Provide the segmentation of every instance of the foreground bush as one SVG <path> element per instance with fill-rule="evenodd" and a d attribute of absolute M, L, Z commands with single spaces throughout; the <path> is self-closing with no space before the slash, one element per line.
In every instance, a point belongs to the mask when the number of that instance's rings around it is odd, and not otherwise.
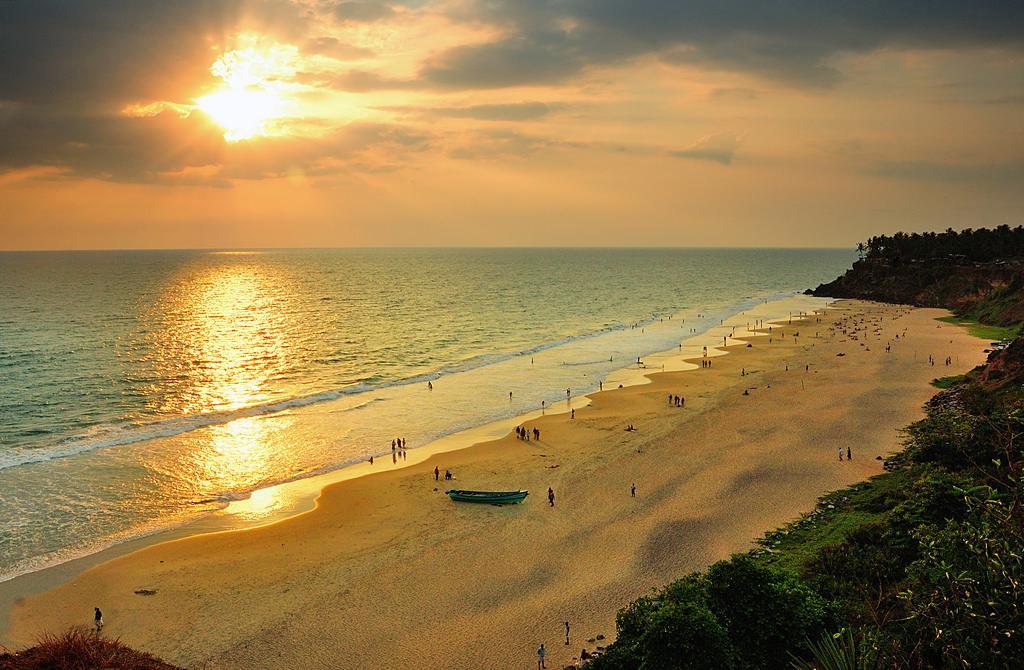
<path fill-rule="evenodd" d="M 748 556 L 742 555 L 714 564 L 705 574 L 694 573 L 668 586 L 659 593 L 639 599 L 620 612 L 617 618 L 617 638 L 604 656 L 590 665 L 593 670 L 712 670 L 781 669 L 789 667 L 788 650 L 801 650 L 802 640 L 815 639 L 835 625 L 835 620 L 824 600 L 794 576 L 765 567 Z"/>
<path fill-rule="evenodd" d="M 148 654 L 134 650 L 118 641 L 98 636 L 80 629 L 72 629 L 62 634 L 44 636 L 37 645 L 16 653 L 0 654 L 0 670 L 180 670 Z"/>

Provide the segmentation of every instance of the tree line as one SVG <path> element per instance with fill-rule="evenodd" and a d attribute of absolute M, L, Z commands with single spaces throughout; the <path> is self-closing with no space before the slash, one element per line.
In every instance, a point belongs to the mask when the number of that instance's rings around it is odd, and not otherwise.
<path fill-rule="evenodd" d="M 974 262 L 991 262 L 997 260 L 1024 257 L 1024 226 L 1011 227 L 1006 224 L 992 229 L 984 228 L 956 231 L 950 228 L 943 232 L 911 233 L 898 232 L 893 235 L 881 235 L 872 237 L 865 243 L 859 243 L 857 249 L 862 259 L 887 261 L 894 264 L 933 259 L 957 259 Z"/>

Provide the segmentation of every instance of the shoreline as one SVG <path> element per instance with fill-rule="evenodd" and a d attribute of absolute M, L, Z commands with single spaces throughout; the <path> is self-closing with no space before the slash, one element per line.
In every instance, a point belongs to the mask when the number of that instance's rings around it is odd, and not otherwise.
<path fill-rule="evenodd" d="M 256 528 L 308 512 L 315 508 L 315 501 L 325 487 L 343 481 L 379 472 L 411 467 L 436 454 L 467 448 L 503 437 L 516 425 L 547 415 L 555 415 L 586 406 L 598 388 L 572 397 L 572 407 L 559 400 L 543 410 L 533 410 L 455 430 L 409 451 L 414 460 L 399 460 L 397 464 L 387 464 L 386 453 L 375 453 L 376 463 L 371 467 L 363 460 L 345 463 L 250 491 L 235 499 L 226 500 L 224 507 L 191 519 L 103 545 L 88 553 L 50 562 L 42 566 L 0 580 L 0 620 L 8 613 L 11 603 L 8 592 L 21 590 L 4 588 L 8 582 L 19 580 L 30 586 L 29 593 L 53 587 L 94 566 L 156 544 L 199 535 Z M 824 308 L 833 300 L 792 293 L 783 295 L 773 294 L 754 303 L 747 299 L 714 311 L 713 316 L 723 316 L 722 323 L 735 319 L 749 311 L 767 306 L 809 303 L 798 306 Z M 649 383 L 648 375 L 667 370 L 632 364 L 612 370 L 605 376 L 604 383 L 613 380 L 626 386 Z M 689 346 L 695 359 L 699 345 L 685 343 L 709 338 L 711 332 L 731 327 L 710 323 L 701 332 L 681 338 L 681 348 Z M 659 360 L 678 358 L 675 348 L 648 353 L 644 358 Z M 657 316 L 636 324 L 636 329 L 657 324 Z M 540 345 L 528 351 L 546 351 L 564 343 Z M 709 356 L 725 355 L 724 351 L 709 344 Z M 698 366 L 685 364 L 668 370 L 690 370 Z M 686 313 L 681 311 L 661 320 L 670 322 Z M 424 380 L 437 377 L 425 374 Z M 4 641 L 0 629 L 0 644 Z M 240 418 L 247 418 L 247 411 Z"/>
<path fill-rule="evenodd" d="M 414 460 L 404 463 L 402 468 L 390 468 L 385 471 L 380 470 L 370 473 L 362 473 L 373 475 L 357 479 L 345 478 L 346 484 L 342 485 L 335 483 L 325 485 L 319 495 L 314 510 L 325 510 L 334 506 L 330 498 L 346 497 L 342 492 L 346 489 L 361 489 L 374 488 L 370 485 L 375 481 L 384 478 L 392 481 L 397 480 L 408 479 L 410 471 L 414 469 L 415 465 L 435 459 L 443 453 L 458 462 L 470 462 L 484 460 L 493 455 L 486 453 L 495 451 L 496 445 L 505 444 L 511 441 L 514 446 L 516 442 L 505 435 L 498 439 L 472 445 L 470 449 L 458 447 L 458 452 L 441 451 L 431 454 L 424 453 L 418 455 L 414 453 L 422 449 L 413 449 Z M 171 550 L 189 543 L 202 543 L 205 539 L 216 543 L 218 535 L 224 536 L 221 532 L 214 535 L 193 535 L 185 539 L 159 544 L 153 544 L 141 550 L 117 559 L 116 563 L 133 562 L 138 563 L 142 554 Z M 662 370 L 649 368 L 635 368 L 627 369 L 630 373 L 640 378 L 649 380 L 650 386 L 655 387 L 663 386 L 666 381 L 683 385 L 692 380 L 678 376 L 680 372 L 667 370 L 663 374 Z M 618 389 L 610 389 L 600 393 L 591 394 L 590 407 L 584 414 L 597 413 L 607 414 L 617 411 L 621 413 L 621 403 L 616 403 L 609 399 L 613 396 L 626 396 L 621 391 L 617 394 Z M 303 513 L 290 516 L 286 519 L 261 528 L 238 531 L 236 537 L 261 531 L 277 535 L 286 526 L 305 525 L 311 517 L 321 517 L 328 512 L 323 511 L 319 514 L 311 514 Z M 550 413 L 542 418 L 526 419 L 526 421 L 544 422 L 546 434 L 549 423 L 562 429 L 568 421 L 564 419 L 564 414 Z M 760 335 L 751 335 L 746 339 L 741 335 L 728 344 L 727 351 L 741 343 L 746 343 L 747 339 L 751 339 L 755 342 Z M 638 391 L 634 388 L 628 396 L 635 401 L 649 393 L 644 390 Z M 698 419 L 701 414 L 714 410 L 718 403 L 712 402 L 704 404 L 709 405 L 698 412 Z M 508 419 L 507 426 L 509 427 L 524 422 L 517 417 Z M 98 566 L 99 571 L 109 570 L 111 564 L 108 562 Z M 620 607 L 628 603 L 628 597 L 619 601 L 615 607 Z M 0 585 L 0 589 L 22 578 L 20 577 Z M 731 361 L 725 360 L 724 364 L 733 367 L 737 361 Z M 764 351 L 772 348 L 756 346 L 755 350 Z M 975 340 L 974 346 L 980 352 L 981 345 Z M 605 619 L 614 614 L 613 610 L 605 613 Z M 664 352 L 667 358 L 674 358 L 670 355 L 677 352 Z M 532 501 L 535 505 L 542 504 L 542 500 L 537 499 Z M 509 516 L 523 516 L 516 510 Z M 620 405 L 620 410 L 615 410 L 610 408 L 616 404 Z M 9 625 L 5 629 L 5 636 L 10 629 Z M 648 358 L 656 359 L 658 355 L 652 355 Z M 691 364 L 691 369 L 699 369 L 698 367 Z M 317 478 L 312 478 L 304 481 L 310 482 Z M 538 445 L 543 447 L 548 450 L 547 445 Z M 603 634 L 608 634 L 610 630 L 605 630 Z M 780 343 L 780 347 L 789 346 Z M 689 394 L 700 390 L 686 392 Z M 463 514 L 462 509 L 456 513 Z M 761 531 L 769 529 L 765 526 Z M 88 573 L 95 573 L 91 569 Z M 746 539 L 749 543 L 750 536 Z M 172 654 L 171 660 L 175 660 Z M 24 601 L 20 604 L 24 606 Z M 467 452 L 476 452 L 471 454 Z M 40 573 L 31 573 L 35 575 Z"/>

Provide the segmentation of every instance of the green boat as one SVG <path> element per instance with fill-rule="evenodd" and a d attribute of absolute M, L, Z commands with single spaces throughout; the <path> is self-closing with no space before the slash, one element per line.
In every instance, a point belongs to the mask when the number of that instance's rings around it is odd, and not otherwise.
<path fill-rule="evenodd" d="M 495 505 L 514 504 L 522 502 L 528 494 L 526 490 L 500 492 L 490 491 L 454 490 L 450 490 L 445 493 L 454 501 L 495 504 Z"/>

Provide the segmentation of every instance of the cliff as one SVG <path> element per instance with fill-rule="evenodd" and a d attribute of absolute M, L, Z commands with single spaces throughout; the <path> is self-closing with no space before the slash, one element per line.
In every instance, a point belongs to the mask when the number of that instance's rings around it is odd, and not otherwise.
<path fill-rule="evenodd" d="M 972 262 L 957 257 L 914 259 L 906 261 L 867 257 L 854 263 L 853 267 L 834 281 L 822 284 L 809 293 L 818 296 L 865 299 L 927 307 L 940 307 L 949 309 L 958 315 L 995 325 L 1012 325 L 1024 321 L 1024 259 L 1000 259 L 987 262 Z"/>

